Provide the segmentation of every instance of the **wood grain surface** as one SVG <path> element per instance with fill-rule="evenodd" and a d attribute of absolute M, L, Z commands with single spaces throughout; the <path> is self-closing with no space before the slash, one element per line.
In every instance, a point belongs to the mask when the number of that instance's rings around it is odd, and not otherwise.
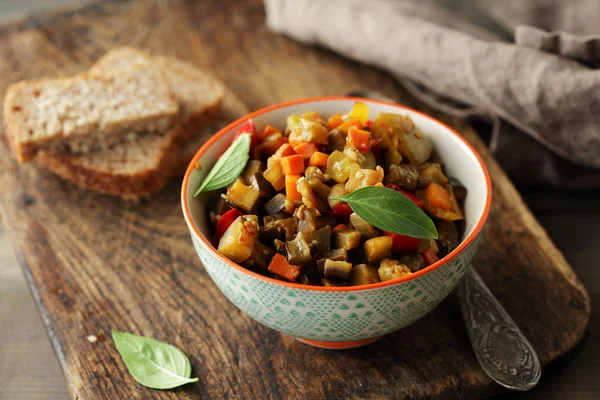
<path fill-rule="evenodd" d="M 364 348 L 340 352 L 312 349 L 261 325 L 242 314 L 217 289 L 201 265 L 193 249 L 179 206 L 179 181 L 172 182 L 159 196 L 137 205 L 82 190 L 32 165 L 21 166 L 11 159 L 5 141 L 0 142 L 0 210 L 64 371 L 70 393 L 77 399 L 164 398 L 416 398 L 478 398 L 502 392 L 483 372 L 474 357 L 453 295 L 420 322 Z M 327 51 L 303 46 L 269 32 L 264 25 L 264 11 L 260 0 L 222 0 L 217 3 L 208 1 L 177 1 L 101 2 L 76 11 L 33 17 L 0 29 L 0 91 L 19 79 L 72 74 L 84 70 L 108 49 L 125 44 L 145 47 L 156 53 L 176 56 L 214 71 L 240 99 L 253 109 L 297 98 L 340 94 L 361 87 L 377 90 L 407 105 L 432 113 L 464 134 L 482 156 L 493 178 L 494 198 L 483 241 L 474 261 L 486 282 L 531 341 L 544 365 L 570 351 L 581 340 L 590 317 L 590 298 L 572 270 L 523 203 L 519 195 L 472 129 L 464 122 L 434 113 L 407 95 L 387 74 L 343 59 Z M 140 387 L 128 374 L 109 336 L 110 328 L 149 336 L 174 344 L 188 354 L 199 382 L 173 391 L 156 391 Z M 98 343 L 87 342 L 87 335 L 97 335 Z"/>

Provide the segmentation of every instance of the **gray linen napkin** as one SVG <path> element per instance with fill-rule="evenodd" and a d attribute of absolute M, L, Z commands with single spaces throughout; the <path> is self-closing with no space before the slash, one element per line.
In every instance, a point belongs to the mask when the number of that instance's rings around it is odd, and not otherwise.
<path fill-rule="evenodd" d="M 453 3 L 454 9 L 442 7 L 448 0 L 285 0 L 265 0 L 268 26 L 275 31 L 283 33 L 303 42 L 325 46 L 353 59 L 385 69 L 397 77 L 406 87 L 433 106 L 458 115 L 486 115 L 504 123 L 497 125 L 489 146 L 516 183 L 540 186 L 553 186 L 565 189 L 600 189 L 600 71 L 592 67 L 600 64 L 600 36 L 594 36 L 600 14 L 597 0 L 543 0 L 487 2 L 484 9 L 481 0 L 459 0 Z M 516 29 L 515 43 L 511 43 L 511 29 Z M 467 109 L 450 106 L 456 102 L 466 105 Z M 571 32 L 546 32 L 564 28 Z M 528 26 L 513 25 L 520 19 Z"/>

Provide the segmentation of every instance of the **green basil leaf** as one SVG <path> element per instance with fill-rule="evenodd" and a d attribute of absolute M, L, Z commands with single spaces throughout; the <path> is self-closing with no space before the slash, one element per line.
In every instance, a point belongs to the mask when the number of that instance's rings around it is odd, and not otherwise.
<path fill-rule="evenodd" d="M 204 180 L 202 184 L 193 196 L 195 197 L 204 191 L 210 191 L 222 188 L 234 182 L 240 175 L 246 165 L 249 158 L 249 153 L 251 141 L 251 134 L 244 133 L 223 153 Z"/>
<path fill-rule="evenodd" d="M 376 227 L 392 233 L 400 234 L 423 239 L 438 238 L 437 230 L 432 220 L 411 200 L 401 193 L 389 188 L 372 186 L 361 188 L 345 196 L 331 198 L 343 201 L 349 204 L 353 211 L 366 221 Z"/>
<path fill-rule="evenodd" d="M 119 352 L 129 372 L 137 382 L 144 386 L 155 389 L 171 389 L 187 383 L 197 382 L 199 378 L 191 378 L 191 367 L 189 359 L 182 351 L 171 345 L 163 343 L 154 339 L 111 330 L 112 337 Z"/>

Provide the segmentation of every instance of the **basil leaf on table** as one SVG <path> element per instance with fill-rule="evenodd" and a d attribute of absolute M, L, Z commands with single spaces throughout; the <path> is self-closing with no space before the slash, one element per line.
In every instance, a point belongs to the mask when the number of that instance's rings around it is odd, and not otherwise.
<path fill-rule="evenodd" d="M 232 143 L 228 149 L 223 153 L 204 180 L 202 184 L 193 196 L 195 197 L 204 191 L 210 191 L 222 188 L 230 184 L 238 178 L 246 165 L 249 158 L 249 153 L 251 141 L 251 134 L 245 133 L 240 135 L 238 139 Z"/>
<path fill-rule="evenodd" d="M 154 339 L 122 332 L 111 330 L 112 337 L 119 352 L 129 372 L 137 382 L 144 386 L 155 389 L 171 389 L 187 383 L 197 382 L 199 378 L 191 378 L 191 366 L 188 357 L 180 350 L 173 346 Z"/>
<path fill-rule="evenodd" d="M 438 234 L 433 221 L 411 200 L 401 193 L 391 189 L 383 187 L 372 186 L 361 188 L 345 196 L 333 197 L 332 200 L 340 200 L 349 204 L 353 211 L 366 221 L 378 228 L 394 233 L 424 239 L 438 239 Z"/>

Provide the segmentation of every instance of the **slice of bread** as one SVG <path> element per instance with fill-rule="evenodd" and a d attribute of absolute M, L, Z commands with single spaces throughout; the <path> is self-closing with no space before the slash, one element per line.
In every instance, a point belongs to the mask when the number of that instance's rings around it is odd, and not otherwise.
<path fill-rule="evenodd" d="M 83 187 L 107 194 L 116 195 L 128 200 L 138 200 L 158 192 L 167 182 L 175 167 L 181 163 L 181 157 L 187 157 L 183 151 L 188 145 L 192 137 L 205 139 L 214 132 L 209 124 L 214 121 L 220 110 L 225 88 L 223 84 L 211 75 L 185 62 L 172 58 L 163 57 L 152 59 L 139 50 L 131 48 L 122 48 L 110 52 L 101 59 L 91 69 L 91 73 L 101 76 L 125 69 L 158 65 L 163 69 L 170 88 L 181 107 L 179 124 L 164 135 L 151 135 L 141 136 L 129 143 L 122 143 L 110 149 L 94 153 L 77 155 L 57 155 L 47 151 L 39 152 L 37 159 L 39 163 L 65 179 L 76 183 Z M 238 107 L 240 103 L 229 94 L 225 98 L 225 110 L 231 103 Z M 191 156 L 185 161 L 186 167 Z"/>
<path fill-rule="evenodd" d="M 124 69 L 141 67 L 146 68 L 156 66 L 161 70 L 166 78 L 169 87 L 180 106 L 180 118 L 177 129 L 183 129 L 182 135 L 188 139 L 197 127 L 199 122 L 206 122 L 205 109 L 218 109 L 224 94 L 225 87 L 220 81 L 205 71 L 199 69 L 190 63 L 171 57 L 159 56 L 153 57 L 138 49 L 131 47 L 123 47 L 108 52 L 90 68 L 89 73 L 100 76 L 110 76 Z"/>
<path fill-rule="evenodd" d="M 29 161 L 39 149 L 46 149 L 56 153 L 85 153 L 99 149 L 104 149 L 124 140 L 123 136 L 131 138 L 135 132 L 164 132 L 172 126 L 178 115 L 179 104 L 172 98 L 168 83 L 159 68 L 146 68 L 139 65 L 126 70 L 116 71 L 112 74 L 103 75 L 83 74 L 72 78 L 56 79 L 44 79 L 17 83 L 9 87 L 4 102 L 4 112 L 5 130 L 9 141 L 20 162 Z"/>
<path fill-rule="evenodd" d="M 223 114 L 218 120 L 206 124 L 194 132 L 192 140 L 183 141 L 177 129 L 171 130 L 166 136 L 150 135 L 142 137 L 135 143 L 121 144 L 110 150 L 82 155 L 55 155 L 44 151 L 38 152 L 37 161 L 62 178 L 76 183 L 82 187 L 106 194 L 119 196 L 126 200 L 138 201 L 143 198 L 148 197 L 160 191 L 171 177 L 183 175 L 193 156 L 206 140 L 224 126 L 248 112 L 246 108 L 233 94 L 226 92 L 223 101 Z"/>

